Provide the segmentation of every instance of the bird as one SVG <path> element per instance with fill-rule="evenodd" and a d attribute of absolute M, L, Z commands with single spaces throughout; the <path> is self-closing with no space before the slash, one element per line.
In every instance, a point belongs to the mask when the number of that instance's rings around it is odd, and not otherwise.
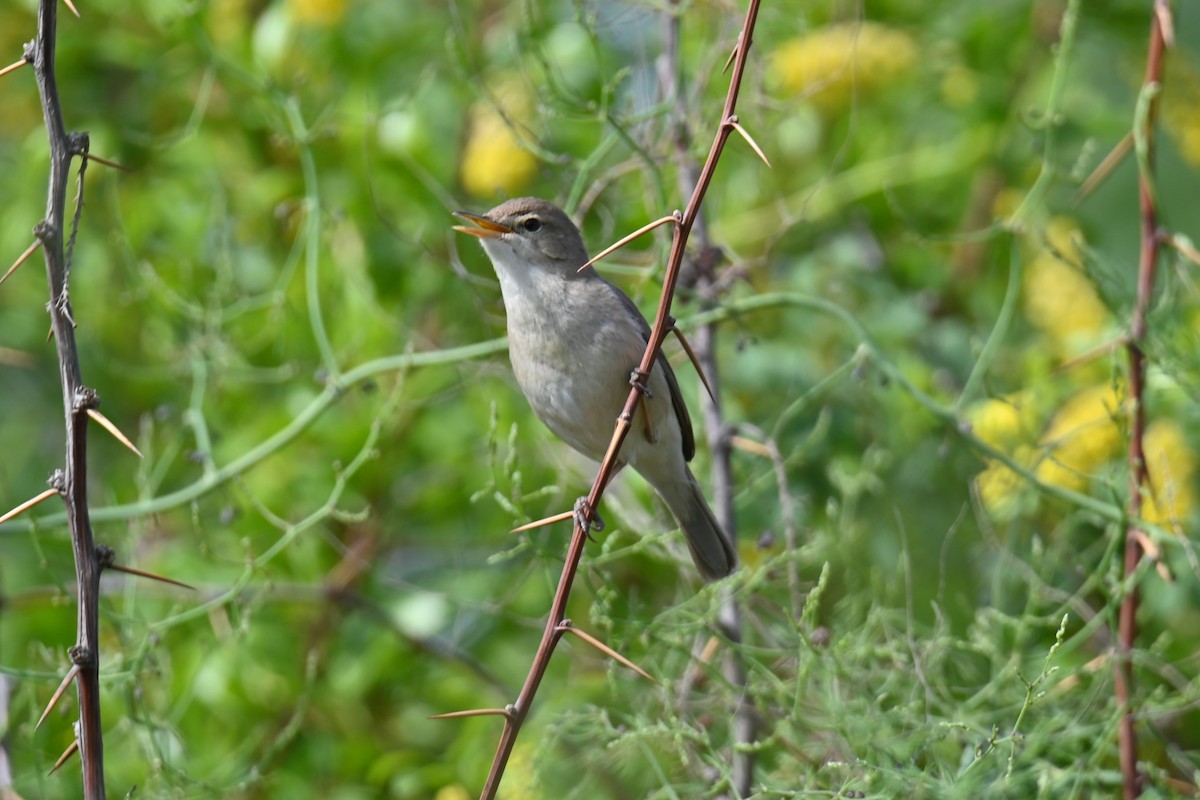
<path fill-rule="evenodd" d="M 562 209 L 540 198 L 523 197 L 508 200 L 481 215 L 463 211 L 452 212 L 473 225 L 456 225 L 453 229 L 478 238 L 498 277 L 506 311 L 509 354 L 515 379 L 537 417 L 559 438 L 583 455 L 600 462 L 610 445 L 614 424 L 628 397 L 631 378 L 644 353 L 652 329 L 635 304 L 623 291 L 586 264 L 589 258 L 579 229 Z M 618 454 L 617 469 L 627 465 L 640 474 L 663 500 L 683 534 L 696 567 L 704 579 L 712 582 L 728 575 L 738 566 L 735 545 L 717 520 L 688 464 L 696 452 L 691 420 L 676 377 L 661 351 L 647 380 L 631 429 Z"/>

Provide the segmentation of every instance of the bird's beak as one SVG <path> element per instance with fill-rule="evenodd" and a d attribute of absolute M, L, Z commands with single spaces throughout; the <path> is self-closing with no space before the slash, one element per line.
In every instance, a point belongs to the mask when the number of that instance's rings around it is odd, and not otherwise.
<path fill-rule="evenodd" d="M 455 225 L 453 229 L 462 233 L 484 239 L 497 238 L 504 234 L 514 232 L 511 228 L 482 216 L 463 211 L 454 211 L 453 215 L 474 223 L 475 227 Z"/>

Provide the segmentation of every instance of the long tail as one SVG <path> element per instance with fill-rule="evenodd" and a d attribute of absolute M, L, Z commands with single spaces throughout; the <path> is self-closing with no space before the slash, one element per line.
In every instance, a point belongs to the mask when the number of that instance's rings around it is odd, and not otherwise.
<path fill-rule="evenodd" d="M 694 562 L 701 575 L 708 581 L 714 581 L 729 575 L 737 565 L 737 555 L 733 543 L 717 521 L 690 469 L 686 473 L 687 481 L 676 480 L 669 486 L 656 487 L 679 525 L 684 535 Z"/>

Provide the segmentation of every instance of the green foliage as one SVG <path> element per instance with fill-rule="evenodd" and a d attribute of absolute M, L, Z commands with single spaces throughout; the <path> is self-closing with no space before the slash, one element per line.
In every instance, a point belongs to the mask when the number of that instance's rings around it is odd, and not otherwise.
<path fill-rule="evenodd" d="M 672 103 L 658 91 L 665 11 L 661 5 L 381 3 L 309 0 L 126 3 L 90 0 L 60 22 L 58 73 L 68 128 L 90 132 L 93 153 L 132 167 L 129 174 L 90 164 L 71 286 L 85 381 L 146 456 L 140 461 L 94 426 L 89 451 L 96 534 L 124 563 L 195 584 L 196 592 L 106 573 L 101 647 L 107 783 L 113 797 L 475 797 L 500 734 L 495 717 L 431 722 L 430 714 L 511 703 L 533 656 L 568 536 L 562 524 L 513 537 L 510 527 L 568 508 L 595 474 L 536 423 L 508 374 L 499 293 L 482 253 L 449 232 L 451 209 L 485 210 L 507 194 L 544 195 L 580 212 L 592 250 L 684 204 L 671 129 Z M 886 0 L 848 18 L 841 4 L 764 3 L 738 114 L 774 163 L 768 171 L 738 137 L 731 138 L 704 207 L 730 286 L 718 309 L 703 312 L 685 285 L 674 308 L 685 330 L 719 318 L 722 409 L 743 439 L 733 458 L 743 568 L 725 584 L 744 611 L 744 641 L 736 646 L 714 633 L 722 590 L 699 586 L 678 535 L 644 483 L 624 475 L 603 502 L 608 529 L 588 548 L 569 616 L 662 680 L 654 686 L 568 638 L 552 663 L 501 790 L 509 798 L 699 798 L 726 792 L 737 702 L 759 719 L 755 797 L 1082 797 L 1114 795 L 1119 785 L 1112 655 L 1128 490 L 1125 334 L 1133 304 L 1139 220 L 1133 155 L 1086 198 L 1073 195 L 1135 120 L 1150 3 L 1070 4 L 1077 16 L 1060 40 L 1067 3 L 920 3 Z M 1174 584 L 1143 563 L 1134 704 L 1148 785 L 1159 798 L 1194 793 L 1200 761 L 1197 679 L 1197 290 L 1186 248 L 1165 250 L 1148 329 L 1151 494 L 1144 513 Z M 25 799 L 79 796 L 76 764 L 45 774 L 71 740 L 72 695 L 34 732 L 76 635 L 70 541 L 54 501 L 0 528 L 0 672 L 9 701 L 5 742 L 16 790 Z M 59 384 L 36 257 L 0 287 L 0 507 L 35 496 L 62 457 Z M 1168 233 L 1200 242 L 1194 208 L 1200 160 L 1200 26 L 1180 16 L 1164 89 L 1156 193 Z M 20 254 L 44 208 L 46 144 L 31 70 L 2 78 L 0 254 Z M 728 85 L 719 70 L 736 36 L 742 8 L 697 2 L 680 8 L 688 155 L 703 159 Z M 650 311 L 668 234 L 662 229 L 604 267 Z M 36 28 L 33 1 L 0 10 L 0 49 L 15 59 Z M 735 653 L 747 684 L 732 685 L 722 665 Z M 698 421 L 699 381 L 678 368 Z"/>

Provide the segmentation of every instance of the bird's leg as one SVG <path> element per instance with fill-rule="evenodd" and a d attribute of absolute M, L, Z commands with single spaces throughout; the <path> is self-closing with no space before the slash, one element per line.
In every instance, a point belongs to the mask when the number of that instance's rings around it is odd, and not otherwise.
<path fill-rule="evenodd" d="M 599 532 L 604 530 L 605 524 L 597 511 L 590 506 L 587 497 L 582 496 L 576 499 L 573 510 L 575 525 L 587 532 L 589 540 L 593 531 Z"/>
<path fill-rule="evenodd" d="M 630 375 L 629 383 L 639 391 L 638 405 L 642 414 L 645 438 L 652 443 L 657 443 L 658 438 L 650 417 L 649 410 L 646 406 L 646 400 L 654 396 L 648 386 L 649 375 L 639 369 L 635 368 Z"/>

